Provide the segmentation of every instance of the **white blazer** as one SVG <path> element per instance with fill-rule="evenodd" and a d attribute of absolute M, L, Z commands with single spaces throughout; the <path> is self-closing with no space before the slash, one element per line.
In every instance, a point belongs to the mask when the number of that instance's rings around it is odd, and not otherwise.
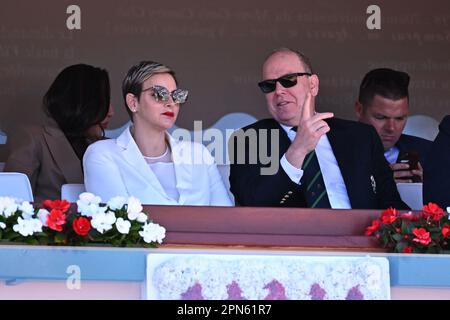
<path fill-rule="evenodd" d="M 201 144 L 188 141 L 178 141 L 174 139 L 167 133 L 173 157 L 176 180 L 176 187 L 179 193 L 178 202 L 168 196 L 157 178 L 145 160 L 130 132 L 129 127 L 116 139 L 102 140 L 90 145 L 85 153 L 83 160 L 85 187 L 87 191 L 99 196 L 105 202 L 116 196 L 128 197 L 133 196 L 139 199 L 144 204 L 171 205 L 194 205 L 229 206 L 233 205 L 213 158 L 205 146 Z"/>

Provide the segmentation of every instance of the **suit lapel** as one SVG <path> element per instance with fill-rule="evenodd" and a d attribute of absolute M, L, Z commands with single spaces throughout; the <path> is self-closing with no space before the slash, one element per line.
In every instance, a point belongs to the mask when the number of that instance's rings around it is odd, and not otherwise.
<path fill-rule="evenodd" d="M 68 183 L 78 183 L 83 180 L 83 175 L 82 171 L 81 162 L 76 155 L 72 147 L 62 131 L 54 125 L 49 125 L 44 127 L 44 138 L 46 142 L 50 152 L 55 162 Z"/>
<path fill-rule="evenodd" d="M 189 147 L 179 142 L 175 140 L 169 135 L 169 140 L 171 147 L 173 161 L 176 179 L 176 187 L 179 193 L 179 197 L 178 204 L 183 205 L 186 201 L 188 199 L 190 190 L 192 190 L 193 180 L 193 165 L 202 165 L 197 162 L 202 160 L 193 158 L 193 155 L 202 155 L 202 150 L 188 150 L 191 148 L 198 148 L 202 146 L 190 145 Z M 188 161 L 189 158 L 192 162 Z"/>

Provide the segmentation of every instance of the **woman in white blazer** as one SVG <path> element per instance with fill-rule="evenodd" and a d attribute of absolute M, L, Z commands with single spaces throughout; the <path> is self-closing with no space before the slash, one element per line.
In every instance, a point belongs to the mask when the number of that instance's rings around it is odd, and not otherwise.
<path fill-rule="evenodd" d="M 229 206 L 233 205 L 213 158 L 207 149 L 201 144 L 188 141 L 176 141 L 165 131 L 173 126 L 177 118 L 180 106 L 186 101 L 188 92 L 177 88 L 177 82 L 173 71 L 160 63 L 149 61 L 144 61 L 130 68 L 122 84 L 122 89 L 127 111 L 131 118 L 133 125 L 128 128 L 116 139 L 100 141 L 91 145 L 87 150 L 83 158 L 85 190 L 100 196 L 104 202 L 115 196 L 136 197 L 144 204 L 177 205 L 196 205 Z"/>

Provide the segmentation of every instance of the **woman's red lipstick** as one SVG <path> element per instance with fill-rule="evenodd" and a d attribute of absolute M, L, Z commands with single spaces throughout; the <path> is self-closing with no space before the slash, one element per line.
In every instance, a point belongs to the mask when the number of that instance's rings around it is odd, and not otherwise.
<path fill-rule="evenodd" d="M 168 112 L 165 112 L 162 114 L 170 117 L 174 117 L 174 112 L 172 112 L 166 111 Z"/>

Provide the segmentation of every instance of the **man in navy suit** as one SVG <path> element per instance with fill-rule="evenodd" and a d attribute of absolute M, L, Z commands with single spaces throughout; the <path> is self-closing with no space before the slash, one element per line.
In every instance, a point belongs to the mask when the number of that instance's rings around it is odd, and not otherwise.
<path fill-rule="evenodd" d="M 402 134 L 404 128 L 406 124 L 409 108 L 409 98 L 408 87 L 410 78 L 407 73 L 386 68 L 380 68 L 369 71 L 364 77 L 360 86 L 358 101 L 354 104 L 357 116 L 360 122 L 372 125 L 378 133 L 383 144 L 385 157 L 394 173 L 395 182 L 422 182 L 423 176 L 423 165 L 430 150 L 431 146 L 431 141 L 410 135 Z M 419 157 L 418 168 L 411 168 L 409 163 L 397 163 L 404 153 L 414 154 Z"/>
<path fill-rule="evenodd" d="M 312 70 L 308 58 L 299 52 L 284 47 L 273 52 L 265 61 L 263 68 L 263 80 L 258 85 L 265 95 L 268 109 L 273 118 L 259 121 L 236 132 L 230 140 L 230 188 L 238 204 L 246 206 L 272 206 L 330 208 L 373 208 L 382 209 L 392 206 L 398 208 L 408 208 L 401 200 L 396 188 L 392 173 L 383 155 L 383 148 L 379 138 L 373 127 L 360 123 L 338 119 L 330 112 L 321 113 L 315 112 L 315 101 L 319 88 L 319 78 Z M 270 161 L 275 161 L 279 169 L 269 173 L 263 170 L 274 165 Z"/>
<path fill-rule="evenodd" d="M 434 141 L 424 169 L 424 180 L 423 189 L 424 203 L 432 202 L 436 203 L 443 208 L 450 207 L 450 115 L 447 115 L 441 122 L 439 126 L 439 133 Z"/>

